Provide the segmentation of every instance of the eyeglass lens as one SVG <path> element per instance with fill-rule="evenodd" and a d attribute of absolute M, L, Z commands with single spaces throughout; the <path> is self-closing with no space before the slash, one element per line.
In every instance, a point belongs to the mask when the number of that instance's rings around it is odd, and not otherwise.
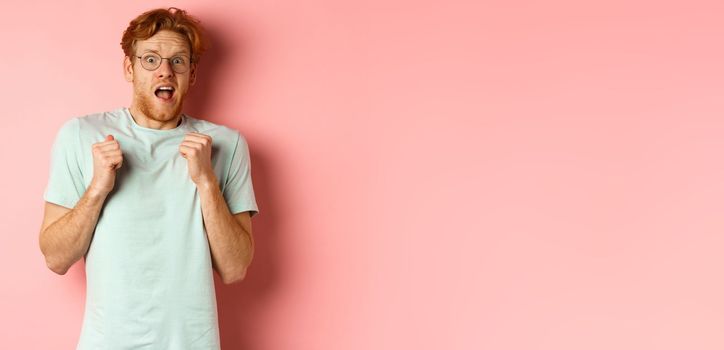
<path fill-rule="evenodd" d="M 170 58 L 163 58 L 156 54 L 152 53 L 147 53 L 140 57 L 142 66 L 148 70 L 155 70 L 160 66 L 163 59 L 167 59 L 171 65 L 172 69 L 177 73 L 183 73 L 188 70 L 189 66 L 189 61 L 186 57 L 182 56 L 174 56 Z"/>

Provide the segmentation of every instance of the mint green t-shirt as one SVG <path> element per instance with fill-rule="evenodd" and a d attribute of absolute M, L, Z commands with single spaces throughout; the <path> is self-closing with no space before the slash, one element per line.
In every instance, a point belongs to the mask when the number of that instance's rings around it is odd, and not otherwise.
<path fill-rule="evenodd" d="M 249 151 L 245 138 L 236 130 L 183 114 L 180 124 L 175 129 L 161 130 L 142 127 L 133 120 L 127 108 L 120 108 L 112 111 L 73 118 L 64 123 L 58 132 L 52 148 L 50 174 L 43 198 L 47 201 L 72 209 L 91 182 L 93 175 L 92 144 L 104 141 L 109 133 L 119 142 L 123 156 L 123 165 L 117 171 L 114 189 L 109 194 L 100 213 L 85 261 L 87 288 L 84 317 L 77 350 L 133 349 L 206 350 L 220 348 L 217 312 L 210 247 L 203 222 L 199 193 L 188 175 L 187 160 L 181 156 L 178 148 L 187 132 L 196 132 L 212 136 L 212 166 L 231 214 L 247 211 L 253 216 L 258 212 L 251 179 Z"/>

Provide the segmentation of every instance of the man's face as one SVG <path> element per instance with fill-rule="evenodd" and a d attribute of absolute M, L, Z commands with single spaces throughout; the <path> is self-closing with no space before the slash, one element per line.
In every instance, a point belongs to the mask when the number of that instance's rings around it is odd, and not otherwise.
<path fill-rule="evenodd" d="M 124 60 L 124 71 L 126 80 L 133 83 L 133 95 L 132 108 L 141 112 L 147 118 L 161 122 L 172 120 L 181 113 L 184 100 L 190 86 L 195 83 L 196 64 L 192 63 L 190 68 L 186 72 L 178 73 L 173 70 L 171 60 L 162 59 L 159 67 L 152 71 L 147 70 L 141 65 L 140 58 L 127 56 Z M 188 42 L 184 36 L 173 31 L 162 30 L 146 40 L 136 42 L 136 49 L 135 56 L 142 56 L 147 53 L 152 52 L 164 58 L 170 58 L 178 55 L 190 60 L 190 50 Z M 168 86 L 172 87 L 172 92 L 162 91 L 158 88 Z"/>

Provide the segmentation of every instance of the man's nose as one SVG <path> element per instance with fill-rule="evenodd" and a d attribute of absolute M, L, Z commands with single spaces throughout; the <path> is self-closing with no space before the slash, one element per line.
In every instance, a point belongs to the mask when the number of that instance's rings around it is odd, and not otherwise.
<path fill-rule="evenodd" d="M 157 69 L 156 74 L 160 77 L 168 77 L 173 76 L 174 72 L 172 68 L 170 59 L 168 59 L 162 58 L 161 61 L 160 65 Z"/>

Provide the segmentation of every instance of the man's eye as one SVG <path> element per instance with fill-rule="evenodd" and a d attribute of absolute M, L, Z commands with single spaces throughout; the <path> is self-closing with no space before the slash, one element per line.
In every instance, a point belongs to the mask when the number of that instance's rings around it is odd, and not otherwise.
<path fill-rule="evenodd" d="M 184 58 L 180 57 L 175 57 L 172 59 L 172 63 L 176 65 L 181 65 L 185 64 L 185 62 Z"/>
<path fill-rule="evenodd" d="M 156 63 L 157 59 L 153 56 L 147 56 L 144 60 L 149 63 Z"/>

